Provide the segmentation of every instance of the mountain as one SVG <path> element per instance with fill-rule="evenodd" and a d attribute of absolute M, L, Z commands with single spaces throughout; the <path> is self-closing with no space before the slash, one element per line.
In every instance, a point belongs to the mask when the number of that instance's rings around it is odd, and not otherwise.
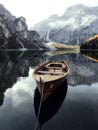
<path fill-rule="evenodd" d="M 39 34 L 35 31 L 31 30 L 33 31 L 28 30 L 28 27 L 26 23 L 26 19 L 23 17 L 16 18 L 15 16 L 14 16 L 7 10 L 5 8 L 1 3 L 0 5 L 0 49 L 47 49 L 46 45 L 43 44 L 43 40 L 41 39 Z"/>
<path fill-rule="evenodd" d="M 6 20 L 7 18 L 9 21 L 13 21 L 17 18 L 14 16 L 12 16 L 12 15 L 1 3 L 0 6 L 0 15 L 4 16 Z"/>
<path fill-rule="evenodd" d="M 98 20 L 98 7 L 88 7 L 80 4 L 78 5 L 73 6 L 69 8 L 68 8 L 62 16 L 54 15 L 51 16 L 47 19 L 35 25 L 34 26 L 32 29 L 37 31 L 40 35 L 42 38 L 43 36 L 45 40 L 50 41 L 48 40 L 61 43 L 69 44 L 73 44 L 73 45 L 77 44 L 79 45 L 87 39 L 92 36 L 98 33 L 98 24 L 97 26 Z"/>

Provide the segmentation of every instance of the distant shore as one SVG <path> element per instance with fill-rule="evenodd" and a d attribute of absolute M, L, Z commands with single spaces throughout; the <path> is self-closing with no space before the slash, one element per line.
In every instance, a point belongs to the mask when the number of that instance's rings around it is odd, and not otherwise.
<path fill-rule="evenodd" d="M 52 42 L 54 43 L 51 42 L 47 44 L 49 45 L 48 46 L 54 47 L 55 49 L 60 50 L 74 50 L 79 51 L 80 50 L 80 46 L 76 45 L 67 45 L 59 43 L 56 43 Z"/>

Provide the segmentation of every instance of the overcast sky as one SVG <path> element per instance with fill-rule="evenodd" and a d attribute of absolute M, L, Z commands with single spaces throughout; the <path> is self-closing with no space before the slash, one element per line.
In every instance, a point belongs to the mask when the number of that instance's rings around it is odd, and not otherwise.
<path fill-rule="evenodd" d="M 13 15 L 17 17 L 24 16 L 26 19 L 28 27 L 32 27 L 35 24 L 49 17 L 50 15 L 55 14 L 61 15 L 65 12 L 66 8 L 70 7 L 70 6 L 78 4 L 82 4 L 88 6 L 98 6 L 98 0 L 0 0 L 0 3 L 4 5 L 6 9 L 8 9 L 11 13 Z"/>

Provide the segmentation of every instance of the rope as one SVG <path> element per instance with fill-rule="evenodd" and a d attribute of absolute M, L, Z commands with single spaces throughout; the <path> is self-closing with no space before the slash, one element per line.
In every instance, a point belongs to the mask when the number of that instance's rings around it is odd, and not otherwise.
<path fill-rule="evenodd" d="M 44 81 L 42 80 L 41 79 L 40 77 L 40 86 L 42 81 L 43 85 L 42 86 L 41 97 L 39 106 L 37 119 L 35 130 L 40 129 L 41 130 L 41 128 L 38 120 L 39 118 L 41 108 L 43 96 L 44 88 Z M 38 125 L 39 125 L 39 126 L 38 127 Z"/>

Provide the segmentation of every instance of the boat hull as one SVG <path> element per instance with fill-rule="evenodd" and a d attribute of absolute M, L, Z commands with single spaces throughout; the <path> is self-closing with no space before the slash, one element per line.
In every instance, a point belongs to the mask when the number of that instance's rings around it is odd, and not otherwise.
<path fill-rule="evenodd" d="M 49 96 L 59 87 L 62 83 L 63 82 L 65 81 L 66 77 L 62 77 L 64 78 L 61 78 L 57 80 L 49 82 L 47 82 L 39 83 L 37 80 L 38 91 L 39 89 L 40 94 L 42 94 L 43 93 L 42 97 L 43 95 L 43 100 L 46 100 L 48 97 Z"/>

